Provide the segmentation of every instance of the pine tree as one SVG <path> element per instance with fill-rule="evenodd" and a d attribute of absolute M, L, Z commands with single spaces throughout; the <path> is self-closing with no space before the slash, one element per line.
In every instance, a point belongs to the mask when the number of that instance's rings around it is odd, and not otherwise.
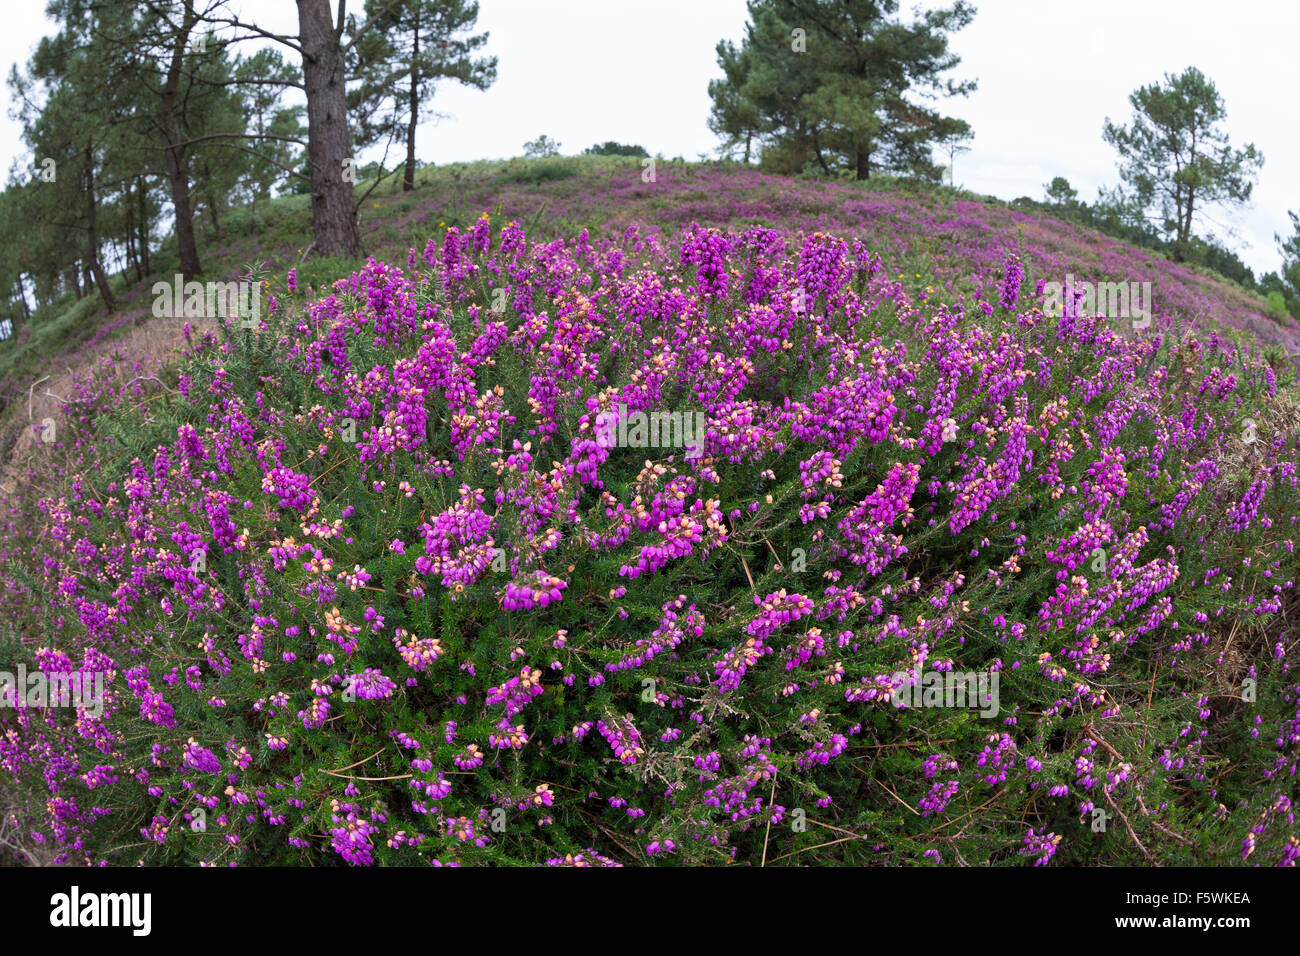
<path fill-rule="evenodd" d="M 1300 301 L 1300 215 L 1295 212 L 1288 212 L 1292 228 L 1292 234 L 1284 240 L 1281 236 L 1275 234 L 1275 239 L 1283 256 L 1281 277 L 1289 288 L 1286 292 L 1289 299 Z"/>
<path fill-rule="evenodd" d="M 228 5 L 224 0 L 218 0 L 216 7 L 201 14 L 200 21 L 214 27 L 233 26 L 239 32 L 226 42 L 240 42 L 251 39 L 271 40 L 296 52 L 301 58 L 301 80 L 288 81 L 278 76 L 264 81 L 273 86 L 293 86 L 305 92 L 308 127 L 306 178 L 310 181 L 313 245 L 318 254 L 360 257 L 362 246 L 353 191 L 355 176 L 354 145 L 346 94 L 346 62 L 359 42 L 366 38 L 375 24 L 370 20 L 350 27 L 345 0 L 339 1 L 337 23 L 332 17 L 329 0 L 297 0 L 298 32 L 295 36 L 275 33 L 253 22 L 222 14 Z"/>
<path fill-rule="evenodd" d="M 375 26 L 353 50 L 362 83 L 349 94 L 349 109 L 358 117 L 357 128 L 360 147 L 404 135 L 406 151 L 402 189 L 413 190 L 416 166 L 415 137 L 418 124 L 429 115 L 429 104 L 439 80 L 450 79 L 483 91 L 496 79 L 497 57 L 475 57 L 474 53 L 487 43 L 488 33 L 465 35 L 475 27 L 479 11 L 476 0 L 406 0 L 396 3 L 367 0 L 364 13 Z"/>
<path fill-rule="evenodd" d="M 946 9 L 928 11 L 911 24 L 894 19 L 898 0 L 749 0 L 750 21 L 740 48 L 725 41 L 718 46 L 718 60 L 725 76 L 708 86 L 714 105 L 710 127 L 726 139 L 724 150 L 733 152 L 743 141 L 747 157 L 755 139 L 761 144 L 763 165 L 780 172 L 797 172 L 812 165 L 828 175 L 845 171 L 866 180 L 873 170 L 889 170 L 938 179 L 942 168 L 932 161 L 931 148 L 969 138 L 971 128 L 962 120 L 946 116 L 918 101 L 938 94 L 965 95 L 974 89 L 974 81 L 958 82 L 941 78 L 961 61 L 948 50 L 949 34 L 969 24 L 975 11 L 963 0 Z"/>
<path fill-rule="evenodd" d="M 1130 125 L 1120 126 L 1106 119 L 1102 137 L 1120 153 L 1120 178 L 1130 187 L 1133 199 L 1144 210 L 1155 210 L 1174 243 L 1173 260 L 1183 262 L 1190 251 L 1195 217 L 1205 204 L 1240 205 L 1248 201 L 1263 157 L 1251 143 L 1239 151 L 1233 148 L 1220 124 L 1227 118 L 1224 103 L 1213 82 L 1196 68 L 1190 67 L 1177 76 L 1167 73 L 1162 84 L 1151 84 L 1134 91 L 1128 99 L 1135 112 Z"/>

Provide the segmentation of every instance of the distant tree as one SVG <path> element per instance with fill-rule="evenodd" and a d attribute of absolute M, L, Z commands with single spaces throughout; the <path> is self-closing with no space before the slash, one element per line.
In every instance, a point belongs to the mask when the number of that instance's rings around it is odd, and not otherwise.
<path fill-rule="evenodd" d="M 117 130 L 109 124 L 114 90 L 104 91 L 100 60 L 92 54 L 85 40 L 89 31 L 88 17 L 76 9 L 64 18 L 63 27 L 55 36 L 42 38 L 30 60 L 26 76 L 13 67 L 9 83 L 23 105 L 16 115 L 23 120 L 25 141 L 38 161 L 52 160 L 50 180 L 40 177 L 26 196 L 28 203 L 25 211 L 41 224 L 41 233 L 50 257 L 49 272 L 62 272 L 68 288 L 79 298 L 94 286 L 109 309 L 116 305 L 105 268 L 102 222 L 106 194 L 111 188 L 104 183 L 103 169 L 111 147 L 118 144 Z M 36 88 L 44 86 L 44 102 L 37 103 Z M 83 270 L 86 282 L 84 292 L 77 271 Z"/>
<path fill-rule="evenodd" d="M 1212 237 L 1194 237 L 1190 242 L 1187 249 L 1187 261 L 1212 269 L 1221 275 L 1251 289 L 1257 288 L 1257 282 L 1252 269 L 1234 252 Z"/>
<path fill-rule="evenodd" d="M 1287 286 L 1284 281 L 1276 271 L 1271 271 L 1261 275 L 1258 281 L 1258 287 L 1260 291 L 1266 293 L 1274 289 L 1283 289 Z"/>
<path fill-rule="evenodd" d="M 1287 212 L 1292 225 L 1292 233 L 1286 240 L 1275 234 L 1275 240 L 1278 244 L 1282 255 L 1282 265 L 1281 278 L 1289 289 L 1289 294 L 1300 298 L 1300 215 L 1295 212 Z"/>
<path fill-rule="evenodd" d="M 949 186 L 956 187 L 955 174 L 955 159 L 956 155 L 970 151 L 970 147 L 963 145 L 961 141 L 968 137 L 963 133 L 959 133 L 942 138 L 938 144 L 949 153 L 949 162 L 945 168 Z"/>
<path fill-rule="evenodd" d="M 919 101 L 939 95 L 966 95 L 976 87 L 973 81 L 958 83 L 941 77 L 961 62 L 948 48 L 949 34 L 969 24 L 976 10 L 964 0 L 958 0 L 949 8 L 926 11 L 911 24 L 895 19 L 899 0 L 747 0 L 750 19 L 740 47 L 723 41 L 716 49 L 724 77 L 709 84 L 713 107 L 709 126 L 725 139 L 724 150 L 735 151 L 743 142 L 747 156 L 755 139 L 760 143 L 764 166 L 791 173 L 813 163 L 827 175 L 843 171 L 863 180 L 875 169 L 897 171 L 938 180 L 943 168 L 933 162 L 932 149 L 970 137 L 970 127 L 964 121 L 942 115 Z"/>
<path fill-rule="evenodd" d="M 403 135 L 406 148 L 402 191 L 413 190 L 416 167 L 415 138 L 417 126 L 429 113 L 428 105 L 440 80 L 451 79 L 483 91 L 496 80 L 497 58 L 474 56 L 489 39 L 489 33 L 472 34 L 480 10 L 476 0 L 366 0 L 365 15 L 376 26 L 351 52 L 359 71 L 360 84 L 349 93 L 349 108 L 357 116 L 358 145 L 362 147 Z"/>
<path fill-rule="evenodd" d="M 649 153 L 640 145 L 634 145 L 622 144 L 615 141 L 608 141 L 602 144 L 596 144 L 583 151 L 585 155 L 627 156 L 636 157 L 648 157 Z"/>
<path fill-rule="evenodd" d="M 262 145 L 266 138 L 254 140 L 249 132 L 253 125 L 248 91 L 265 96 L 274 88 L 262 85 L 244 86 L 251 71 L 232 59 L 224 46 L 215 42 L 205 42 L 205 54 L 197 56 L 189 67 L 189 91 L 187 105 L 178 115 L 179 128 L 189 145 L 195 214 L 206 216 L 214 236 L 221 236 L 221 222 L 226 210 L 250 200 L 252 178 L 263 179 L 267 176 L 270 157 L 278 154 L 291 155 L 296 146 L 272 139 L 268 157 L 248 144 Z M 282 62 L 276 71 L 274 50 L 259 51 L 267 56 L 258 63 L 265 64 L 271 75 L 289 73 Z M 298 128 L 285 132 L 296 133 Z"/>
<path fill-rule="evenodd" d="M 523 147 L 525 156 L 535 158 L 555 156 L 559 155 L 559 151 L 562 144 L 544 135 L 540 135 L 535 139 L 525 143 Z"/>
<path fill-rule="evenodd" d="M 1077 204 L 1078 200 L 1078 192 L 1072 188 L 1068 180 L 1058 175 L 1051 182 L 1044 187 L 1048 202 L 1053 205 L 1069 208 Z"/>
<path fill-rule="evenodd" d="M 718 62 L 723 71 L 723 78 L 710 80 L 707 91 L 714 102 L 708 122 L 710 130 L 725 140 L 719 151 L 725 156 L 733 156 L 743 143 L 743 160 L 747 165 L 751 160 L 753 143 L 765 128 L 756 96 L 745 94 L 744 87 L 751 70 L 751 53 L 748 47 L 737 48 L 730 40 L 721 40 L 716 47 Z"/>
<path fill-rule="evenodd" d="M 1134 243 L 1164 249 L 1170 244 L 1163 240 L 1159 231 L 1152 226 L 1140 201 L 1134 196 L 1117 186 L 1111 188 L 1099 187 L 1097 198 L 1084 216 L 1084 221 L 1107 233 Z"/>
<path fill-rule="evenodd" d="M 1134 200 L 1145 211 L 1155 210 L 1165 232 L 1172 237 L 1174 261 L 1186 260 L 1197 215 L 1208 205 L 1239 205 L 1248 201 L 1263 158 L 1253 144 L 1234 150 L 1220 124 L 1227 118 L 1223 102 L 1213 82 L 1192 66 L 1179 75 L 1165 74 L 1164 83 L 1141 87 L 1128 97 L 1135 113 L 1128 126 L 1115 125 L 1107 117 L 1102 137 L 1120 153 L 1120 178 L 1130 187 Z"/>
<path fill-rule="evenodd" d="M 309 185 L 309 175 L 304 168 L 301 178 L 294 177 L 292 167 L 302 152 L 296 143 L 302 142 L 306 132 L 302 124 L 305 109 L 300 105 L 285 106 L 282 101 L 282 88 L 293 85 L 296 70 L 274 48 L 263 48 L 246 58 L 237 59 L 234 76 L 246 80 L 271 79 L 270 83 L 252 83 L 244 95 L 244 108 L 248 132 L 252 136 L 243 155 L 242 190 L 255 211 L 257 202 L 272 199 L 274 185 L 289 179 L 301 184 L 305 193 Z"/>
<path fill-rule="evenodd" d="M 182 275 L 188 280 L 201 271 L 192 216 L 193 210 L 190 194 L 191 185 L 187 146 L 181 124 L 184 111 L 184 70 L 186 53 L 197 26 L 198 15 L 192 3 L 185 1 L 175 16 L 169 18 L 170 10 L 160 9 L 156 11 L 159 20 L 165 20 L 172 29 L 158 34 L 167 67 L 159 87 L 158 127 L 164 142 L 164 159 L 172 194 L 176 223 L 175 231 L 180 255 Z"/>
<path fill-rule="evenodd" d="M 98 126 L 102 148 L 93 152 L 103 214 L 96 217 L 97 232 L 122 248 L 114 251 L 142 276 L 149 271 L 152 228 L 160 217 L 163 195 L 170 200 L 181 273 L 190 278 L 201 272 L 194 216 L 201 207 L 218 231 L 223 208 L 248 198 L 242 187 L 244 178 L 263 166 L 252 161 L 246 122 L 254 111 L 253 100 L 263 100 L 263 114 L 273 106 L 266 95 L 285 79 L 279 58 L 267 50 L 242 67 L 207 29 L 203 17 L 214 12 L 218 0 L 206 0 L 202 10 L 194 0 L 144 0 L 135 4 L 102 3 L 97 0 L 51 0 L 46 13 L 61 24 L 59 34 L 47 42 L 52 55 L 33 57 L 28 78 L 59 86 L 70 82 L 94 93 L 96 118 L 84 104 L 86 127 Z M 295 130 L 276 129 L 274 151 L 287 152 L 283 141 Z M 10 82 L 25 103 L 31 100 L 17 71 Z M 28 115 L 50 111 L 53 95 L 42 105 L 24 110 Z"/>
<path fill-rule="evenodd" d="M 24 190 L 30 190 L 36 183 L 30 182 L 22 185 L 14 183 L 0 193 L 0 317 L 29 320 L 33 309 L 28 304 L 25 282 L 34 264 L 31 260 L 33 224 L 24 220 Z"/>
<path fill-rule="evenodd" d="M 1265 299 L 1265 309 L 1266 313 L 1275 318 L 1282 318 L 1288 314 L 1287 303 L 1286 299 L 1283 293 L 1277 290 L 1274 290 L 1267 293 Z"/>
<path fill-rule="evenodd" d="M 1275 302 L 1278 297 L 1285 303 L 1286 309 L 1293 317 L 1300 318 L 1300 295 L 1297 295 L 1293 287 L 1275 270 L 1262 275 L 1257 284 L 1257 290 L 1267 297 L 1272 297 Z"/>

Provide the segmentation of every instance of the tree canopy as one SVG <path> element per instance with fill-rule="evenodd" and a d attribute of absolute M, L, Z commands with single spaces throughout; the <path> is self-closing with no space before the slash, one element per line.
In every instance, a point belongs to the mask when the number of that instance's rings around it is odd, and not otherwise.
<path fill-rule="evenodd" d="M 1174 243 L 1174 260 L 1183 261 L 1188 253 L 1198 215 L 1203 217 L 1205 208 L 1214 205 L 1235 206 L 1247 203 L 1264 158 L 1252 143 L 1235 150 L 1222 127 L 1227 115 L 1224 103 L 1213 82 L 1194 66 L 1177 75 L 1166 74 L 1163 82 L 1142 86 L 1128 97 L 1134 113 L 1129 124 L 1119 125 L 1106 118 L 1102 137 L 1120 153 L 1119 173 L 1133 200 L 1158 222 Z"/>
<path fill-rule="evenodd" d="M 723 151 L 733 155 L 743 148 L 746 161 L 757 144 L 764 167 L 787 174 L 815 168 L 828 175 L 843 173 L 865 180 L 877 169 L 939 179 L 943 167 L 933 161 L 932 150 L 970 137 L 972 131 L 966 121 L 943 115 L 930 102 L 941 96 L 967 96 L 975 87 L 974 81 L 958 82 L 944 76 L 960 64 L 960 58 L 949 50 L 950 34 L 970 24 L 976 10 L 963 0 L 948 8 L 926 11 L 911 23 L 896 19 L 898 0 L 748 0 L 749 22 L 740 46 L 724 40 L 716 48 L 723 76 L 708 85 L 713 102 L 710 126 L 724 140 Z"/>
<path fill-rule="evenodd" d="M 474 55 L 487 43 L 489 33 L 472 34 L 480 10 L 476 0 L 408 0 L 402 3 L 367 0 L 365 7 L 366 18 L 374 27 L 351 52 L 350 61 L 360 83 L 349 93 L 349 109 L 355 116 L 360 148 L 401 137 L 405 144 L 403 191 L 413 190 L 416 166 L 415 137 L 418 124 L 432 114 L 429 103 L 439 82 L 448 79 L 482 90 L 496 80 L 497 57 Z"/>

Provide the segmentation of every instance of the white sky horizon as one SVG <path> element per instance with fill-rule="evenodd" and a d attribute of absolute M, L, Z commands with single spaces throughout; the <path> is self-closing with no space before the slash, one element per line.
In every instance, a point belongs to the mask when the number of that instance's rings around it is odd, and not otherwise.
<path fill-rule="evenodd" d="M 1056 0 L 976 0 L 977 13 L 970 26 L 952 35 L 950 47 L 963 61 L 949 76 L 980 84 L 971 97 L 940 100 L 940 110 L 970 122 L 975 136 L 955 161 L 957 186 L 1010 201 L 1020 196 L 1042 199 L 1046 182 L 1064 175 L 1087 203 L 1119 181 L 1115 152 L 1100 137 L 1105 119 L 1127 123 L 1133 113 L 1127 99 L 1132 90 L 1194 65 L 1215 82 L 1228 110 L 1224 127 L 1234 148 L 1253 142 L 1266 157 L 1250 205 L 1235 212 L 1214 211 L 1212 232 L 1259 275 L 1280 269 L 1281 257 L 1273 236 L 1292 232 L 1286 210 L 1300 210 L 1300 129 L 1287 121 L 1282 98 L 1293 85 L 1293 43 L 1300 34 L 1300 6 L 1241 0 L 1227 16 L 1222 5 L 1204 0 L 1094 0 L 1083 17 L 1077 5 Z M 477 32 L 491 33 L 485 52 L 499 56 L 498 81 L 485 92 L 448 84 L 438 87 L 432 106 L 447 118 L 426 121 L 416 133 L 419 159 L 439 163 L 521 156 L 523 143 L 543 133 L 559 141 L 568 155 L 609 139 L 642 145 L 652 153 L 692 159 L 714 154 L 720 142 L 708 129 L 708 81 L 720 75 L 714 48 L 721 38 L 740 42 L 748 15 L 744 0 L 659 0 L 651 6 L 635 0 L 481 0 Z M 41 36 L 55 32 L 39 3 L 8 8 L 7 29 L 0 37 L 0 64 L 24 67 Z M 295 33 L 297 7 L 289 0 L 235 1 L 234 8 L 272 30 Z M 0 121 L 0 159 L 6 176 L 14 159 L 28 156 L 19 125 L 6 114 Z M 913 5 L 904 1 L 898 15 L 910 21 Z M 348 11 L 361 14 L 361 2 L 351 0 Z M 362 162 L 378 158 L 377 150 L 362 153 Z M 240 45 L 247 55 L 256 48 L 252 41 Z"/>

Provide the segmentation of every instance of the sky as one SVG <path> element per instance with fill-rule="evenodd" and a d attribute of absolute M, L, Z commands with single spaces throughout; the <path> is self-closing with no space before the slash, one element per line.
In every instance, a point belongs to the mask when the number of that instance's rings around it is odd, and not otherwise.
<path fill-rule="evenodd" d="M 1104 120 L 1130 121 L 1129 93 L 1194 64 L 1215 82 L 1227 108 L 1226 130 L 1234 147 L 1253 142 L 1266 158 L 1250 204 L 1241 210 L 1212 210 L 1212 231 L 1259 274 L 1279 268 L 1280 257 L 1273 235 L 1291 233 L 1287 209 L 1300 211 L 1300 126 L 1294 122 L 1294 43 L 1300 32 L 1300 4 L 1270 0 L 1238 0 L 1229 7 L 1206 0 L 1093 0 L 1086 4 L 1053 0 L 977 0 L 974 22 L 951 37 L 951 49 L 963 59 L 951 78 L 979 82 L 969 97 L 942 101 L 944 111 L 969 122 L 975 133 L 968 152 L 956 157 L 956 185 L 1009 200 L 1021 196 L 1043 199 L 1044 183 L 1064 175 L 1087 202 L 1118 181 L 1115 151 L 1100 138 Z M 745 0 L 480 0 L 479 29 L 491 34 L 485 51 L 499 57 L 498 80 L 485 92 L 449 84 L 439 87 L 432 106 L 439 115 L 422 125 L 417 136 L 417 156 L 436 163 L 521 155 L 524 142 L 546 133 L 569 155 L 606 139 L 643 145 L 653 154 L 691 159 L 714 155 L 719 141 L 708 129 L 708 81 L 719 75 L 714 47 L 723 38 L 740 41 L 747 17 Z M 40 37 L 55 31 L 39 2 L 9 5 L 0 42 L 0 65 L 25 64 Z M 297 10 L 292 0 L 233 1 L 234 10 L 270 29 L 293 33 Z M 7 116 L 0 123 L 0 169 L 7 172 L 14 159 L 28 160 L 18 124 Z M 901 14 L 909 19 L 914 6 L 904 1 Z"/>

